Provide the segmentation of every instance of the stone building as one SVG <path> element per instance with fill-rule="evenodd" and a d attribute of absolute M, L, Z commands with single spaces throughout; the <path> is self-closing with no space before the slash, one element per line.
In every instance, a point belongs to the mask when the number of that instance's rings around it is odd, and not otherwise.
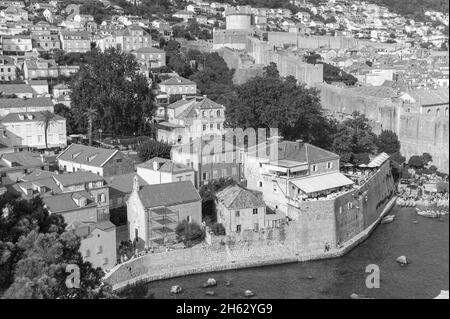
<path fill-rule="evenodd" d="M 194 186 L 190 181 L 186 181 L 149 185 L 141 187 L 136 176 L 134 180 L 133 190 L 127 202 L 127 215 L 129 234 L 129 239 L 134 242 L 138 249 L 147 248 L 155 248 L 170 243 L 174 243 L 176 239 L 175 229 L 178 224 L 184 220 L 188 222 L 194 222 L 200 224 L 202 219 L 201 198 Z"/>
<path fill-rule="evenodd" d="M 66 172 L 89 171 L 105 177 L 134 172 L 134 163 L 130 158 L 118 150 L 93 147 L 77 144 L 72 144 L 57 156 L 57 161 L 59 169 Z"/>

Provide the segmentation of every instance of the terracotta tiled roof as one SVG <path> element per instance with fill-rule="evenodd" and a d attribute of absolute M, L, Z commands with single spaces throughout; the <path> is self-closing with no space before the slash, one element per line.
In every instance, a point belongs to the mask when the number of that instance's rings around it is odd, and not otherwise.
<path fill-rule="evenodd" d="M 183 181 L 179 182 L 158 184 L 143 186 L 139 191 L 139 196 L 145 208 L 150 208 L 164 206 L 171 206 L 200 201 L 201 198 L 191 181 Z"/>

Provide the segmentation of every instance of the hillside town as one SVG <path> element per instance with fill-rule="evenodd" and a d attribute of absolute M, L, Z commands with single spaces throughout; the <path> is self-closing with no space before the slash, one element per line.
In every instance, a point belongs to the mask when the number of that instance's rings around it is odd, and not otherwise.
<path fill-rule="evenodd" d="M 0 295 L 13 298 L 20 291 L 25 296 L 56 297 L 36 290 L 13 274 L 15 256 L 23 256 L 24 238 L 40 243 L 36 236 L 56 236 L 48 242 L 74 235 L 73 256 L 99 270 L 95 277 L 116 291 L 143 278 L 149 281 L 208 271 L 253 267 L 281 260 L 309 260 L 339 257 L 365 239 L 394 205 L 397 197 L 426 209 L 448 212 L 449 120 L 449 13 L 426 9 L 420 22 L 368 1 L 344 0 L 285 0 L 279 8 L 255 7 L 230 1 L 166 0 L 151 9 L 149 0 L 41 1 L 1 0 L 0 7 L 0 199 L 2 207 L 0 245 L 0 265 L 9 265 L 0 272 Z M 47 212 L 38 217 L 29 213 L 29 231 L 7 236 L 25 214 L 26 205 Z M 39 277 L 22 276 L 40 284 Z M 181 287 L 175 287 L 173 293 L 181 293 Z"/>

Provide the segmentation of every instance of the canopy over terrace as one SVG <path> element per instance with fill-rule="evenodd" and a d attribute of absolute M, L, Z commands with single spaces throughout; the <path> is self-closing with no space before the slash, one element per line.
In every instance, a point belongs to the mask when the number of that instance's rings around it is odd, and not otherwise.
<path fill-rule="evenodd" d="M 305 194 L 310 195 L 310 194 L 321 193 L 332 190 L 347 186 L 353 185 L 354 182 L 339 172 L 314 176 L 293 181 L 291 182 Z"/>

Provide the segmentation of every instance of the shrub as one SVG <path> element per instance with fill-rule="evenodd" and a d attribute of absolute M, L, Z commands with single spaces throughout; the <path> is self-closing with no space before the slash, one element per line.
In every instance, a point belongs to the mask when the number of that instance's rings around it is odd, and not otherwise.
<path fill-rule="evenodd" d="M 227 234 L 226 233 L 225 227 L 220 223 L 216 223 L 212 225 L 211 229 L 214 234 L 214 235 L 218 236 L 223 235 Z"/>
<path fill-rule="evenodd" d="M 184 220 L 178 224 L 175 231 L 177 236 L 178 240 L 183 242 L 186 246 L 190 246 L 196 244 L 200 242 L 204 239 L 205 235 L 205 234 L 204 230 L 200 227 L 200 225 L 194 222 L 189 223 L 185 220 Z"/>

